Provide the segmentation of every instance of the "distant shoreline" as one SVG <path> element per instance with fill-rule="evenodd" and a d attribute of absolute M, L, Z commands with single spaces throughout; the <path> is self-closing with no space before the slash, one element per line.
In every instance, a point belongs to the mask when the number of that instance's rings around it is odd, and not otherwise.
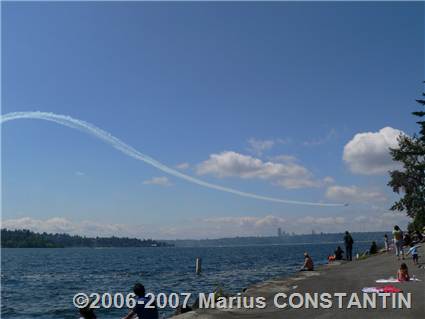
<path fill-rule="evenodd" d="M 164 247 L 193 248 L 200 247 L 236 247 L 259 246 L 291 246 L 321 244 L 343 244 L 343 233 L 298 234 L 279 236 L 235 237 L 229 238 L 207 239 L 187 239 L 165 240 L 142 239 L 123 237 L 88 237 L 76 235 L 64 234 L 38 233 L 23 229 L 21 230 L 15 230 L 1 229 L 1 248 L 106 248 L 134 248 L 151 247 L 149 248 Z M 389 232 L 352 232 L 355 242 L 362 243 L 383 240 L 383 235 Z"/>
<path fill-rule="evenodd" d="M 62 234 L 58 233 L 54 234 L 48 233 L 36 233 L 26 229 L 16 230 L 1 229 L 1 248 L 108 248 L 143 247 L 167 247 L 172 245 L 167 243 L 150 239 L 142 239 L 123 237 L 125 238 L 115 237 L 85 237 L 76 235 Z"/>
<path fill-rule="evenodd" d="M 345 233 L 320 233 L 318 234 L 299 234 L 279 236 L 247 237 L 217 238 L 219 239 L 188 239 L 168 240 L 164 240 L 165 243 L 173 244 L 176 247 L 232 247 L 255 246 L 284 245 L 295 245 L 318 244 L 341 244 Z M 353 232 L 352 234 L 355 242 L 370 242 L 383 240 L 385 234 L 390 234 L 390 231 L 380 231 L 378 232 Z"/>

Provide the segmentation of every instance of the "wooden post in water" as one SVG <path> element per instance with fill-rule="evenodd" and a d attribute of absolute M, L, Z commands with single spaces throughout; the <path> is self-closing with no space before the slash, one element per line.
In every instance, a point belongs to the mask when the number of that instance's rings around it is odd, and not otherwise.
<path fill-rule="evenodd" d="M 199 257 L 197 257 L 196 260 L 196 274 L 199 274 L 197 275 L 201 274 L 202 268 L 202 259 Z"/>

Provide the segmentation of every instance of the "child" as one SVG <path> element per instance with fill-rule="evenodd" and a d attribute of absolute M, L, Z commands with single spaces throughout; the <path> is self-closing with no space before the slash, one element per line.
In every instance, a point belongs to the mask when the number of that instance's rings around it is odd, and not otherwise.
<path fill-rule="evenodd" d="M 407 255 L 412 254 L 413 263 L 416 265 L 418 264 L 418 253 L 417 248 L 421 246 L 419 245 L 414 245 L 412 242 L 410 245 L 410 248 L 407 254 Z"/>
<path fill-rule="evenodd" d="M 388 252 L 389 250 L 389 243 L 387 234 L 385 234 L 384 237 L 385 251 Z"/>
<path fill-rule="evenodd" d="M 405 281 L 409 281 L 410 279 L 410 277 L 408 273 L 408 268 L 406 264 L 404 263 L 403 262 L 400 266 L 400 268 L 397 273 L 397 279 L 401 282 Z"/>

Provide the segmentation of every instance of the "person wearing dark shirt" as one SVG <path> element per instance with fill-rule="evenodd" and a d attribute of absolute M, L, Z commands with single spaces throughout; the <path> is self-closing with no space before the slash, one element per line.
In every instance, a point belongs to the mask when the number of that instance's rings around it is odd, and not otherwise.
<path fill-rule="evenodd" d="M 422 234 L 418 231 L 415 232 L 416 239 L 415 243 L 419 243 L 423 241 L 424 238 Z"/>
<path fill-rule="evenodd" d="M 145 307 L 149 301 L 149 299 L 145 297 L 145 289 L 143 285 L 139 283 L 136 283 L 133 290 L 136 296 L 136 305 L 129 313 L 124 319 L 132 319 L 136 318 L 143 319 L 158 319 L 159 317 L 158 310 L 155 304 L 156 303 L 152 303 L 152 308 Z"/>
<path fill-rule="evenodd" d="M 95 314 L 93 309 L 92 309 L 90 305 L 87 305 L 89 306 L 79 309 L 80 317 L 80 319 L 95 319 L 97 318 Z"/>
<path fill-rule="evenodd" d="M 409 233 L 405 233 L 403 237 L 403 245 L 406 246 L 410 246 L 410 245 L 412 241 L 411 237 L 410 237 Z"/>
<path fill-rule="evenodd" d="M 354 241 L 353 241 L 352 237 L 348 231 L 346 231 L 345 234 L 344 238 L 344 242 L 346 250 L 346 259 L 350 261 L 352 261 L 352 249 Z"/>
<path fill-rule="evenodd" d="M 335 257 L 335 260 L 342 260 L 343 258 L 344 251 L 342 250 L 340 246 L 338 246 L 334 253 Z"/>
<path fill-rule="evenodd" d="M 372 256 L 372 254 L 376 254 L 378 252 L 378 248 L 376 243 L 377 242 L 373 241 L 371 246 L 369 250 L 369 252 Z"/>

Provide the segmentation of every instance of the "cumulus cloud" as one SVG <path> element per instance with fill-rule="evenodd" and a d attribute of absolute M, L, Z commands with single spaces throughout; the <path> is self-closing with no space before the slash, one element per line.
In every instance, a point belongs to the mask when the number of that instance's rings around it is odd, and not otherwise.
<path fill-rule="evenodd" d="M 281 154 L 282 155 L 277 155 L 269 158 L 270 160 L 278 162 L 293 162 L 297 161 L 297 159 L 296 157 L 291 155 Z"/>
<path fill-rule="evenodd" d="M 143 184 L 152 185 L 156 185 L 166 187 L 171 186 L 172 184 L 167 177 L 163 176 L 164 177 L 154 177 L 148 180 L 143 181 Z"/>
<path fill-rule="evenodd" d="M 259 179 L 272 181 L 274 184 L 288 188 L 297 188 L 318 186 L 318 183 L 312 179 L 312 174 L 304 167 L 298 164 L 291 162 L 284 163 L 266 162 L 248 155 L 241 154 L 231 151 L 227 151 L 217 154 L 211 154 L 209 159 L 198 165 L 197 172 L 200 176 L 208 174 L 221 178 L 228 177 L 237 177 L 245 179 Z"/>
<path fill-rule="evenodd" d="M 2 221 L 2 228 L 13 229 L 28 229 L 36 232 L 59 233 L 75 234 L 79 235 L 94 236 L 132 236 L 136 237 L 140 236 L 140 231 L 143 229 L 139 226 L 135 227 L 122 224 L 117 224 L 103 223 L 92 221 L 88 221 L 74 222 L 62 217 L 55 217 L 43 220 L 39 219 L 35 219 L 28 217 L 22 217 L 24 218 L 12 219 Z"/>
<path fill-rule="evenodd" d="M 331 176 L 326 176 L 323 180 L 324 183 L 327 184 L 331 184 L 335 183 L 335 182 L 334 178 L 330 177 Z"/>
<path fill-rule="evenodd" d="M 248 140 L 249 148 L 248 150 L 257 155 L 260 156 L 262 155 L 264 151 L 271 149 L 275 144 L 275 141 L 273 140 L 261 140 L 253 138 L 252 138 Z"/>
<path fill-rule="evenodd" d="M 296 220 L 296 223 L 302 224 L 317 225 L 341 225 L 345 223 L 345 218 L 340 216 L 334 217 L 317 217 L 307 216 Z"/>
<path fill-rule="evenodd" d="M 186 162 L 182 162 L 184 163 L 180 163 L 176 165 L 176 169 L 177 168 L 181 170 L 184 170 L 189 168 L 190 166 L 190 164 Z"/>
<path fill-rule="evenodd" d="M 330 141 L 336 138 L 337 136 L 337 132 L 335 129 L 331 129 L 324 137 L 314 139 L 307 141 L 304 142 L 303 145 L 308 146 L 317 146 L 325 144 Z"/>
<path fill-rule="evenodd" d="M 205 219 L 204 221 L 208 223 L 223 224 L 230 224 L 242 226 L 257 227 L 271 226 L 275 226 L 281 224 L 283 224 L 287 221 L 283 218 L 271 215 L 266 215 L 268 216 L 260 217 L 247 216 L 237 217 L 221 217 Z"/>
<path fill-rule="evenodd" d="M 217 238 L 224 237 L 247 236 L 255 236 L 260 234 L 264 235 L 270 234 L 275 235 L 278 227 L 285 227 L 286 223 L 286 219 L 278 216 L 270 215 L 264 216 L 236 216 L 207 218 L 196 222 L 196 232 L 195 236 L 202 238 Z M 194 230 L 187 230 L 187 233 L 191 233 Z"/>
<path fill-rule="evenodd" d="M 396 224 L 404 228 L 409 220 L 404 214 L 396 213 L 381 209 L 364 210 L 359 212 L 356 208 L 335 216 L 325 216 L 283 217 L 270 214 L 261 216 L 226 216 L 202 219 L 185 220 L 178 224 L 166 225 L 162 224 L 156 225 L 119 224 L 86 220 L 82 221 L 74 221 L 61 217 L 55 217 L 43 220 L 26 217 L 15 219 L 10 219 L 2 221 L 2 227 L 10 229 L 29 229 L 36 232 L 63 233 L 82 235 L 93 237 L 98 236 L 103 237 L 110 236 L 163 239 L 206 238 L 216 238 L 242 236 L 276 236 L 278 227 L 287 232 L 310 233 L 313 229 L 317 232 L 341 232 L 345 230 L 356 231 L 388 231 Z"/>
<path fill-rule="evenodd" d="M 405 215 L 383 210 L 363 211 L 360 213 L 356 210 L 349 210 L 340 215 L 330 216 L 323 215 L 319 216 L 290 217 L 284 218 L 279 216 L 271 215 L 255 217 L 253 216 L 231 217 L 221 217 L 206 219 L 196 224 L 196 237 L 201 238 L 209 238 L 243 236 L 275 236 L 278 228 L 290 233 L 294 232 L 298 234 L 309 233 L 313 230 L 317 232 L 326 232 L 330 233 L 341 232 L 348 230 L 353 232 L 362 231 L 389 231 L 396 224 L 404 228 L 409 220 Z M 175 227 L 173 233 L 175 236 L 180 232 Z M 186 229 L 188 235 L 193 230 Z"/>
<path fill-rule="evenodd" d="M 85 174 L 85 173 L 80 171 L 76 171 L 75 174 L 77 176 L 84 176 Z"/>
<path fill-rule="evenodd" d="M 389 148 L 398 148 L 398 138 L 403 132 L 397 129 L 386 127 L 376 132 L 372 132 L 358 133 L 344 146 L 343 159 L 348 165 L 352 172 L 366 175 L 381 174 L 398 167 L 396 162 L 392 161 L 389 151 Z"/>
<path fill-rule="evenodd" d="M 381 202 L 386 200 L 386 196 L 382 192 L 370 190 L 362 189 L 358 187 L 354 186 L 346 186 L 332 185 L 334 186 L 329 186 L 326 192 L 326 197 L 332 200 L 341 202 L 356 203 L 365 203 L 381 201 Z"/>
<path fill-rule="evenodd" d="M 368 215 L 364 214 L 359 215 L 354 217 L 350 225 L 353 229 L 360 229 L 362 231 L 389 230 L 392 229 L 394 225 L 398 225 L 403 228 L 406 227 L 410 219 L 404 214 L 393 212 L 386 211 L 386 212 L 377 213 Z"/>

